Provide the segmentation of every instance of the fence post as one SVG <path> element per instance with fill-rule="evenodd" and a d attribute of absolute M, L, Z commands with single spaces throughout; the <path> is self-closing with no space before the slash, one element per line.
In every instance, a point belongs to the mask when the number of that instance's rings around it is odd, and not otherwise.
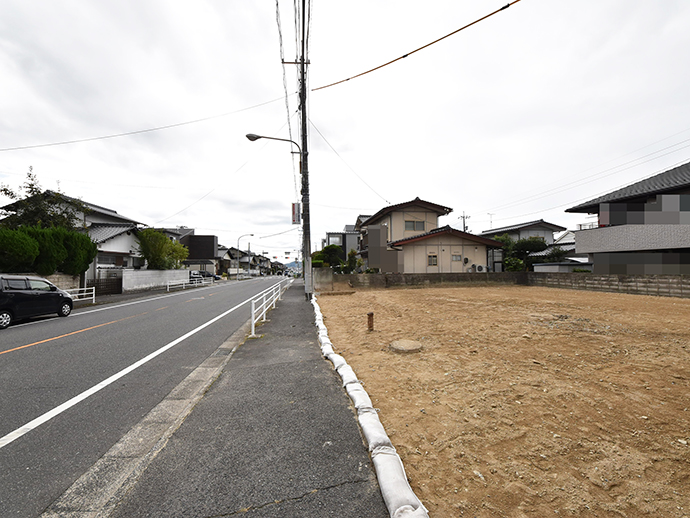
<path fill-rule="evenodd" d="M 251 302 L 251 335 L 249 336 L 254 337 L 255 335 L 255 301 L 254 298 Z"/>

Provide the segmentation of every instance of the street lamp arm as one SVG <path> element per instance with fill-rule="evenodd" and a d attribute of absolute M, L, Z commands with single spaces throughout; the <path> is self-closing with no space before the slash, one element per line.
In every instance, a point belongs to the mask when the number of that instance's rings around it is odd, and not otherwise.
<path fill-rule="evenodd" d="M 288 139 L 273 137 L 264 136 L 250 133 L 245 136 L 251 141 L 255 141 L 261 139 L 267 139 L 281 141 L 289 142 L 295 145 L 298 149 L 300 154 L 302 153 L 301 148 L 295 141 Z"/>

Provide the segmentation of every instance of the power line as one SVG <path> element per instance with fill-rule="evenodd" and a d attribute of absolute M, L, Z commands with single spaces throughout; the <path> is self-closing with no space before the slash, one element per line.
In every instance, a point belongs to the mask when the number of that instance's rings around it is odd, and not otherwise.
<path fill-rule="evenodd" d="M 285 65 L 285 61 L 283 41 L 282 28 L 280 14 L 279 1 L 276 0 L 276 17 L 279 39 L 279 45 L 283 79 L 283 86 L 285 98 L 285 104 L 286 110 L 289 139 L 294 141 L 292 132 L 290 106 L 289 103 L 289 96 L 287 82 L 287 74 Z M 292 161 L 294 190 L 296 199 L 298 195 L 297 180 L 297 173 L 295 168 L 294 161 Z"/>
<path fill-rule="evenodd" d="M 178 123 L 139 130 L 108 135 L 63 141 L 41 144 L 4 148 L 0 148 L 0 152 L 31 149 L 71 144 L 108 139 L 158 131 L 188 125 L 194 124 L 232 115 L 267 105 L 282 100 L 282 97 L 241 109 L 212 116 L 192 120 Z"/>
<path fill-rule="evenodd" d="M 341 156 L 337 151 L 330 143 L 321 132 L 314 124 L 310 119 L 309 122 L 313 128 L 314 128 L 324 141 L 331 149 L 343 162 L 362 183 L 367 186 L 370 190 L 384 201 L 390 206 L 390 202 L 387 200 L 377 192 L 358 175 Z"/>
<path fill-rule="evenodd" d="M 319 87 L 312 90 L 315 91 L 331 87 L 365 75 L 392 64 L 409 56 L 449 37 L 498 13 L 508 8 L 512 5 L 520 1 L 521 0 L 514 0 L 503 7 L 468 24 L 436 40 L 388 62 L 369 70 L 351 77 L 338 81 L 334 83 Z"/>
<path fill-rule="evenodd" d="M 611 192 L 611 190 L 603 191 L 597 194 L 591 195 L 575 200 L 552 207 L 524 214 L 497 219 L 497 221 L 504 221 L 510 219 L 522 218 L 523 217 L 542 213 L 568 206 L 575 206 L 585 201 L 592 200 Z M 671 169 L 688 162 L 688 159 L 686 159 L 669 166 L 671 167 L 666 167 L 651 174 L 645 175 L 625 185 L 631 185 Z M 625 186 L 619 187 L 624 189 Z"/>
<path fill-rule="evenodd" d="M 516 206 L 548 196 L 550 194 L 555 194 L 568 190 L 574 186 L 580 186 L 616 174 L 626 171 L 640 165 L 644 164 L 671 154 L 683 149 L 690 147 L 689 143 L 677 149 L 658 155 L 660 153 L 683 144 L 690 142 L 690 139 L 686 139 L 679 142 L 618 165 L 579 179 L 552 188 L 529 196 L 520 200 L 499 206 L 492 207 L 487 210 L 496 210 Z M 667 139 L 668 137 L 639 149 L 643 149 Z M 626 156 L 634 152 L 634 151 L 621 157 Z"/>

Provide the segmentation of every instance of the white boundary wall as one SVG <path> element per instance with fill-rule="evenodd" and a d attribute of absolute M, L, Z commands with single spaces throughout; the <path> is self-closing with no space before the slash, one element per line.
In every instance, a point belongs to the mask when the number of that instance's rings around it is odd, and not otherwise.
<path fill-rule="evenodd" d="M 123 293 L 157 288 L 166 288 L 168 281 L 174 281 L 189 280 L 189 270 L 177 269 L 179 270 L 132 270 L 126 269 L 122 271 L 123 275 L 122 286 Z"/>

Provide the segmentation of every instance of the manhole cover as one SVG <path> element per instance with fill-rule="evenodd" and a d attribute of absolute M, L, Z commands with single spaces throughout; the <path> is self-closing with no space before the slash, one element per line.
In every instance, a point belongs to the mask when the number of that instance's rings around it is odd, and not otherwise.
<path fill-rule="evenodd" d="M 402 353 L 413 353 L 421 351 L 422 347 L 422 343 L 412 340 L 396 340 L 391 343 L 389 347 L 393 352 Z"/>

